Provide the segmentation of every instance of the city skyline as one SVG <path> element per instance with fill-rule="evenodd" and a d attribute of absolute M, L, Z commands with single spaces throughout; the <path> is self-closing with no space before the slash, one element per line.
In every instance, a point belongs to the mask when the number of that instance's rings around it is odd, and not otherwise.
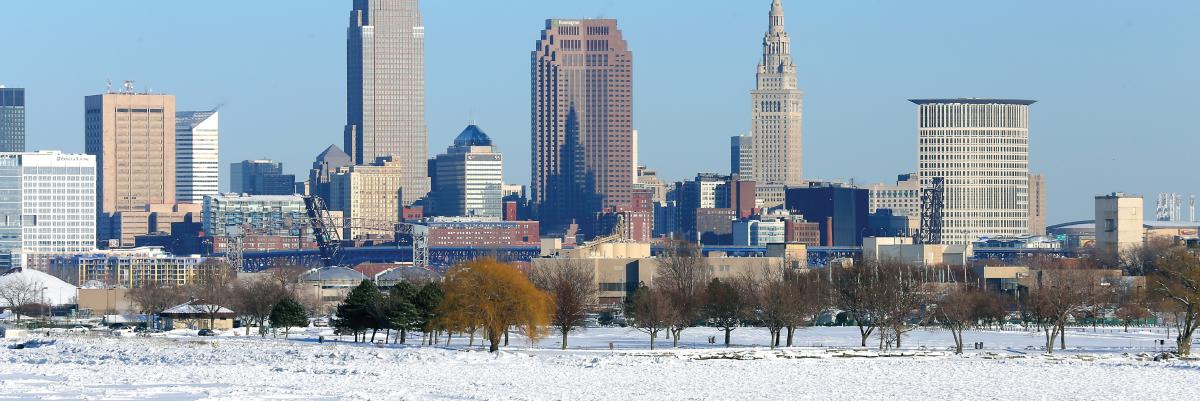
<path fill-rule="evenodd" d="M 970 5 L 932 3 L 919 8 L 928 13 L 899 24 L 886 14 L 902 8 L 888 4 L 856 8 L 785 1 L 800 83 L 807 91 L 805 178 L 855 178 L 858 183 L 888 182 L 893 175 L 915 171 L 916 124 L 907 97 L 1015 97 L 1040 99 L 1038 112 L 1031 120 L 1031 159 L 1048 178 L 1049 224 L 1089 218 L 1087 203 L 1094 195 L 1120 190 L 1150 197 L 1159 192 L 1190 193 L 1197 180 L 1180 173 L 1197 139 L 1178 128 L 1197 101 L 1186 96 L 1196 88 L 1196 78 L 1181 72 L 1196 69 L 1196 57 L 1169 48 L 1196 30 L 1179 20 L 1197 5 L 1176 1 L 1155 9 L 1099 4 L 1084 9 L 1058 4 L 1038 8 L 1039 15 L 1014 14 L 1021 10 L 940 22 L 952 26 L 1000 26 L 1005 17 L 1025 17 L 1026 32 L 967 32 L 955 38 L 930 36 L 948 26 L 915 26 L 947 15 L 972 10 Z M 530 13 L 530 5 L 475 4 L 466 11 L 431 1 L 421 5 L 429 35 L 430 143 L 435 150 L 450 142 L 470 115 L 489 127 L 499 146 L 510 151 L 512 165 L 521 165 L 529 155 L 511 151 L 528 145 L 528 120 L 518 100 L 527 96 L 528 65 L 519 61 L 538 20 L 601 13 L 619 19 L 632 50 L 650 61 L 638 64 L 634 128 L 641 130 L 641 161 L 673 181 L 706 171 L 726 172 L 729 136 L 748 131 L 746 63 L 741 56 L 762 51 L 744 43 L 761 38 L 765 1 L 728 4 L 697 2 L 676 17 L 704 22 L 724 21 L 706 35 L 721 36 L 709 44 L 734 61 L 694 67 L 673 77 L 663 73 L 682 52 L 695 50 L 694 44 L 657 43 L 655 32 L 687 26 L 677 21 L 655 26 L 651 14 L 663 15 L 664 5 L 641 5 L 636 13 L 632 2 L 613 2 L 598 6 L 567 2 Z M 222 123 L 230 145 L 221 163 L 264 157 L 280 159 L 298 176 L 320 150 L 339 141 L 338 118 L 328 119 L 320 112 L 300 125 L 273 124 L 300 111 L 298 104 L 263 115 L 256 110 L 258 97 L 284 98 L 295 91 L 307 93 L 305 106 L 323 92 L 318 108 L 331 107 L 335 116 L 344 110 L 336 65 L 331 75 L 299 62 L 344 55 L 345 2 L 331 2 L 300 11 L 307 29 L 321 32 L 274 38 L 285 48 L 303 47 L 303 58 L 283 58 L 295 72 L 253 64 L 239 66 L 282 76 L 265 83 L 279 91 L 264 91 L 261 86 L 231 87 L 217 78 L 228 66 L 195 77 L 154 64 L 132 68 L 108 56 L 99 57 L 95 74 L 76 74 L 57 84 L 21 65 L 0 66 L 1 83 L 28 89 L 29 150 L 54 149 L 78 153 L 82 117 L 73 111 L 62 116 L 51 110 L 72 111 L 79 97 L 99 91 L 105 79 L 132 79 L 179 96 L 182 109 L 204 109 L 228 100 L 228 124 Z M 154 45 L 157 35 L 200 46 L 207 37 L 175 31 L 159 32 L 156 24 L 141 31 L 133 47 Z M 433 49 L 453 43 L 463 58 L 502 55 L 494 69 L 460 69 L 448 50 Z M 714 97 L 672 95 L 704 74 Z M 857 29 L 894 34 L 851 42 L 826 38 Z M 174 4 L 122 11 L 158 13 L 178 8 L 213 13 L 221 8 Z M 67 19 L 121 14 L 82 5 L 66 14 Z M 1079 28 L 1063 34 L 1053 22 L 1069 15 Z M 845 63 L 866 64 L 887 56 L 891 62 L 868 70 Z M 529 183 L 520 169 L 509 169 L 508 182 Z M 481 82 L 497 81 L 492 73 L 515 76 L 509 83 L 479 86 Z M 503 24 L 490 23 L 477 29 L 473 25 L 511 15 L 521 16 Z M 950 51 L 958 57 L 947 60 L 928 56 L 930 51 Z M 1160 143 L 1126 141 L 1132 132 L 1138 138 L 1158 136 Z M 38 30 L 19 21 L 8 25 L 23 32 Z M 863 113 L 876 114 L 869 122 L 847 120 Z M 19 43 L 14 54 L 39 54 Z M 4 11 L 20 12 L 25 5 L 4 4 Z M 455 88 L 482 87 L 465 94 L 450 94 Z M 261 122 L 247 122 L 250 115 L 273 116 Z M 856 146 L 853 159 L 844 158 L 848 146 Z M 516 108 L 495 101 L 516 98 Z M 1106 54 L 1128 54 L 1130 59 L 1112 59 Z M 41 39 L 34 44 L 43 48 L 55 39 Z M 89 52 L 65 45 L 82 58 Z M 686 121 L 686 116 L 705 116 L 704 121 Z M 479 76 L 462 79 L 462 74 L 474 71 Z M 1018 49 L 1029 56 L 1011 58 Z M 1117 142 L 1128 152 L 1116 154 Z M 452 74 L 463 83 L 448 83 Z"/>

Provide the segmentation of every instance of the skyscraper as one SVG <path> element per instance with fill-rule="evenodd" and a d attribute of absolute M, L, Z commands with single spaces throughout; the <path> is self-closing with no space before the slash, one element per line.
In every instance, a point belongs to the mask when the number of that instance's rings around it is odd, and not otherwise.
<path fill-rule="evenodd" d="M 428 142 L 425 120 L 424 59 L 424 29 L 416 0 L 354 0 L 347 40 L 348 105 L 347 125 L 345 129 L 345 151 L 352 156 L 356 164 L 368 164 L 380 157 L 390 156 L 404 168 L 403 181 L 406 197 L 410 195 L 418 198 L 428 193 L 430 185 L 427 172 Z"/>
<path fill-rule="evenodd" d="M 231 164 L 231 191 L 235 193 L 242 193 L 252 195 L 291 195 L 295 193 L 295 175 L 283 174 L 282 163 L 266 159 L 262 160 L 248 160 Z"/>
<path fill-rule="evenodd" d="M 803 93 L 798 89 L 796 69 L 790 54 L 790 39 L 785 29 L 783 7 L 780 0 L 774 0 L 769 15 L 769 29 L 763 40 L 763 56 L 758 65 L 756 89 L 751 92 L 753 102 L 752 123 L 754 179 L 766 189 L 774 185 L 799 186 L 804 182 L 802 171 L 802 125 Z"/>
<path fill-rule="evenodd" d="M 752 180 L 754 177 L 753 165 L 754 159 L 753 137 L 749 135 L 739 135 L 731 137 L 730 158 L 730 165 L 731 175 L 738 175 L 743 179 Z"/>
<path fill-rule="evenodd" d="M 489 137 L 477 126 L 472 123 L 454 141 L 445 154 L 438 155 L 435 161 L 437 181 L 434 190 L 434 213 L 443 216 L 453 216 L 502 217 L 503 158 Z"/>
<path fill-rule="evenodd" d="M 614 19 L 574 20 L 548 19 L 535 48 L 531 53 L 532 95 L 532 199 L 546 231 L 560 231 L 573 220 L 587 227 L 597 212 L 609 208 L 617 209 L 631 204 L 632 173 L 632 55 Z"/>
<path fill-rule="evenodd" d="M 919 176 L 923 190 L 933 188 L 935 178 L 944 180 L 941 242 L 948 244 L 969 244 L 980 236 L 997 235 L 1015 236 L 1029 234 L 1029 203 L 1028 118 L 1031 100 L 980 99 L 920 99 L 911 101 L 919 106 Z"/>
<path fill-rule="evenodd" d="M 25 152 L 25 90 L 21 88 L 10 88 L 0 85 L 0 152 Z"/>
<path fill-rule="evenodd" d="M 94 156 L 45 151 L 34 153 L 0 153 L 0 199 L 0 250 L 0 270 L 27 266 L 27 260 L 35 254 L 57 254 L 90 251 L 96 247 L 97 227 L 96 165 Z"/>
<path fill-rule="evenodd" d="M 219 194 L 219 114 L 215 111 L 185 111 L 176 113 L 176 202 L 201 204 L 206 196 L 214 196 Z"/>
<path fill-rule="evenodd" d="M 129 85 L 124 92 L 89 96 L 85 98 L 85 153 L 96 156 L 98 170 L 97 207 L 103 220 L 106 214 L 130 211 L 145 211 L 148 204 L 173 204 L 176 200 L 176 122 L 175 97 L 171 95 L 142 93 L 134 93 Z"/>

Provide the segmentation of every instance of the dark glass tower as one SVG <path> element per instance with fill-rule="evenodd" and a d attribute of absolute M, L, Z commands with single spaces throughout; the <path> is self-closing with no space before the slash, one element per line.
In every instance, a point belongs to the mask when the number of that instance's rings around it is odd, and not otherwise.
<path fill-rule="evenodd" d="M 25 152 L 25 90 L 21 88 L 6 88 L 0 85 L 0 152 Z"/>

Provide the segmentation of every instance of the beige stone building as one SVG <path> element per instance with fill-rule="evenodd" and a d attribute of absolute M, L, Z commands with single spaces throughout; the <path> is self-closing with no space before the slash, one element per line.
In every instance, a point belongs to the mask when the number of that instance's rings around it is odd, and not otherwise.
<path fill-rule="evenodd" d="M 406 181 L 405 165 L 388 158 L 380 158 L 375 163 L 342 168 L 332 177 L 330 209 L 342 211 L 346 220 L 350 222 L 345 229 L 344 238 L 351 239 L 372 236 L 390 236 L 395 234 L 391 227 L 401 220 L 403 207 L 426 195 L 425 193 L 411 193 L 403 188 Z"/>
<path fill-rule="evenodd" d="M 1143 243 L 1144 231 L 1144 201 L 1142 197 L 1119 192 L 1095 197 L 1096 246 L 1102 249 L 1121 252 L 1139 246 Z"/>
<path fill-rule="evenodd" d="M 769 28 L 763 39 L 763 54 L 758 66 L 756 87 L 751 93 L 753 104 L 752 112 L 753 176 L 761 191 L 773 185 L 801 186 L 804 181 L 802 173 L 802 127 L 803 93 L 798 87 L 796 66 L 790 56 L 790 38 L 785 28 L 783 7 L 780 0 L 774 0 L 769 15 Z"/>
<path fill-rule="evenodd" d="M 174 95 L 134 93 L 128 88 L 127 92 L 117 93 L 110 92 L 85 98 L 85 153 L 97 156 L 97 208 L 101 222 L 112 217 L 114 213 L 144 211 L 149 204 L 174 204 L 176 195 L 176 108 Z M 100 241 L 109 239 L 101 236 Z"/>

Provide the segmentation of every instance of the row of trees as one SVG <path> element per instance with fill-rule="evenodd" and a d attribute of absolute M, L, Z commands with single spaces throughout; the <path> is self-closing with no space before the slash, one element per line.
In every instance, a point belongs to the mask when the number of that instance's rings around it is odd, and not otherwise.
<path fill-rule="evenodd" d="M 567 346 L 568 335 L 582 325 L 590 309 L 594 307 L 596 290 L 592 270 L 576 262 L 565 261 L 527 275 L 510 265 L 491 259 L 482 259 L 454 266 L 441 283 L 431 282 L 418 287 L 406 282 L 399 283 L 384 294 L 371 281 L 364 281 L 347 295 L 346 299 L 337 309 L 337 318 L 334 323 L 341 331 L 353 333 L 356 341 L 375 341 L 378 331 L 385 330 L 385 338 L 397 343 L 406 343 L 408 332 L 421 331 L 425 344 L 434 345 L 443 333 L 449 343 L 454 333 L 465 333 L 473 346 L 476 333 L 481 333 L 493 353 L 508 342 L 508 330 L 515 328 L 532 341 L 545 337 L 551 326 L 563 334 L 563 349 Z"/>
<path fill-rule="evenodd" d="M 251 327 L 258 327 L 260 335 L 264 336 L 268 333 L 267 328 L 283 328 L 286 337 L 287 329 L 307 326 L 311 312 L 319 311 L 319 300 L 300 286 L 298 278 L 305 270 L 299 267 L 276 267 L 254 278 L 239 278 L 231 267 L 222 263 L 207 261 L 212 265 L 197 269 L 198 274 L 185 286 L 149 281 L 130 289 L 128 297 L 138 312 L 153 315 L 180 304 L 191 302 L 207 314 L 211 324 L 222 307 L 236 312 L 242 322 L 246 335 L 250 335 Z"/>

